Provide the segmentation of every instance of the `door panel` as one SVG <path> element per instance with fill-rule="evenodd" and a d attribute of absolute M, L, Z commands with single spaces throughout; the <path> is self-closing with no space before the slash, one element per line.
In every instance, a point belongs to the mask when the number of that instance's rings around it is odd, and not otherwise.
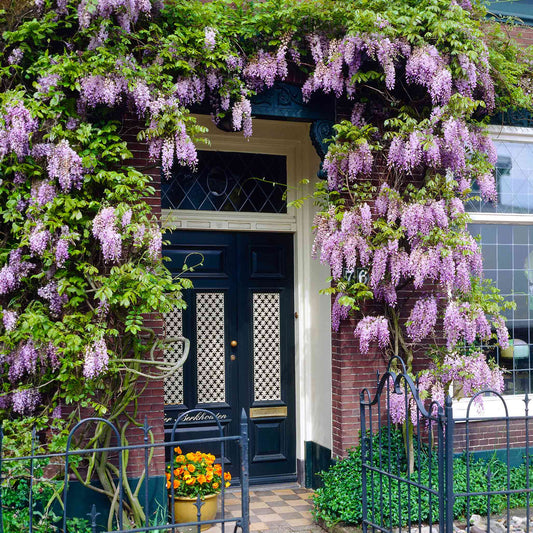
<path fill-rule="evenodd" d="M 183 404 L 166 404 L 165 414 L 167 426 L 184 410 L 196 407 L 213 410 L 224 427 L 226 434 L 236 434 L 239 430 L 240 411 L 244 408 L 250 418 L 250 475 L 258 481 L 295 479 L 294 325 L 293 318 L 293 236 L 286 234 L 202 232 L 175 231 L 170 236 L 171 243 L 164 252 L 170 259 L 171 271 L 181 272 L 184 259 L 189 264 L 198 263 L 199 253 L 204 259 L 202 264 L 186 275 L 192 279 L 195 289 L 184 293 L 188 306 L 181 316 L 182 333 L 191 340 L 191 352 L 182 374 L 165 383 L 165 398 L 174 401 L 180 398 L 178 391 L 182 381 Z M 199 419 L 190 421 L 179 431 L 188 438 L 213 430 L 213 425 Z M 230 446 L 225 454 L 227 465 L 233 475 L 238 475 L 238 458 L 236 446 Z M 170 320 L 167 315 L 167 335 L 171 334 L 169 328 Z"/>

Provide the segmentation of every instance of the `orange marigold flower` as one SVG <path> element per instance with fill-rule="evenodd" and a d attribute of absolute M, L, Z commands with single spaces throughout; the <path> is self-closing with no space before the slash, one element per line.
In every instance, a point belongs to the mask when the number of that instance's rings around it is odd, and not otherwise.
<path fill-rule="evenodd" d="M 226 481 L 225 486 L 226 488 L 230 486 L 230 482 L 228 481 Z"/>
<path fill-rule="evenodd" d="M 204 484 L 207 480 L 206 476 L 202 474 L 200 474 L 199 476 L 198 474 L 197 480 L 199 484 Z"/>
<path fill-rule="evenodd" d="M 167 480 L 166 484 L 166 488 L 169 489 L 170 489 L 171 484 L 170 481 Z"/>
<path fill-rule="evenodd" d="M 213 479 L 214 475 L 212 471 L 208 471 L 206 475 L 206 478 L 208 482 L 211 482 Z"/>
<path fill-rule="evenodd" d="M 179 454 L 180 456 L 182 453 L 182 451 L 180 447 L 179 446 L 175 448 L 174 449 L 175 453 Z"/>
<path fill-rule="evenodd" d="M 187 471 L 183 474 L 183 479 L 186 480 L 190 479 L 191 478 L 191 474 Z"/>
<path fill-rule="evenodd" d="M 183 455 L 178 455 L 176 458 L 176 462 L 181 463 L 185 462 L 185 456 Z"/>
<path fill-rule="evenodd" d="M 229 472 L 225 472 L 224 475 L 224 480 L 231 480 L 231 473 Z"/>
<path fill-rule="evenodd" d="M 194 453 L 190 452 L 188 453 L 187 453 L 185 457 L 187 458 L 187 460 L 191 461 L 195 460 L 196 456 Z"/>
<path fill-rule="evenodd" d="M 183 470 L 181 467 L 174 470 L 174 476 L 180 476 Z"/>
<path fill-rule="evenodd" d="M 175 479 L 173 485 L 174 483 L 174 488 L 176 489 L 178 488 L 180 484 L 180 480 Z"/>
<path fill-rule="evenodd" d="M 195 465 L 191 464 L 189 464 L 188 466 L 187 464 L 187 468 L 191 473 L 195 471 L 196 469 Z"/>
<path fill-rule="evenodd" d="M 216 482 L 212 484 L 213 488 L 213 489 L 217 489 L 219 488 L 219 484 L 220 483 Z"/>
<path fill-rule="evenodd" d="M 166 476 L 167 480 L 169 480 L 171 476 L 172 475 L 168 472 L 166 472 Z"/>
<path fill-rule="evenodd" d="M 196 482 L 196 478 L 194 477 L 190 477 L 190 478 L 186 480 L 186 484 L 188 485 L 192 485 Z"/>

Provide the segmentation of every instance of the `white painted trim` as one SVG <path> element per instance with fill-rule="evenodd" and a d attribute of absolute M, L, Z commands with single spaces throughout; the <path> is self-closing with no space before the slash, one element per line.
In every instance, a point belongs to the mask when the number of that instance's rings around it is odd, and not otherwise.
<path fill-rule="evenodd" d="M 468 214 L 472 222 L 477 222 L 485 224 L 504 224 L 527 225 L 533 225 L 533 214 L 514 214 L 508 213 L 468 212 Z"/>
<path fill-rule="evenodd" d="M 516 142 L 533 142 L 533 128 L 518 127 L 512 126 L 500 126 L 490 125 L 488 127 L 488 131 L 493 140 Z"/>
<path fill-rule="evenodd" d="M 177 210 L 163 209 L 161 217 L 163 227 L 167 229 L 211 230 L 212 231 L 252 231 L 296 233 L 296 219 L 295 215 L 279 214 L 245 213 L 218 212 L 208 211 Z"/>
<path fill-rule="evenodd" d="M 505 395 L 504 397 L 507 408 L 507 414 L 502 400 L 498 397 L 493 395 L 488 397 L 483 397 L 483 409 L 479 410 L 475 404 L 470 407 L 469 420 L 490 419 L 508 416 L 516 417 L 521 416 L 525 416 L 525 394 L 518 394 L 516 395 Z M 462 419 L 466 418 L 467 411 L 471 398 L 463 398 L 453 402 L 453 415 L 454 419 Z M 459 420 L 459 422 L 464 422 L 464 420 Z"/>

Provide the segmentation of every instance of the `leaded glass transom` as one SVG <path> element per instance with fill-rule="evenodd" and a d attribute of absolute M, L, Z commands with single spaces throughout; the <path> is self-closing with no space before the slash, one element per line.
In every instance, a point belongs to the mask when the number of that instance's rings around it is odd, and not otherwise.
<path fill-rule="evenodd" d="M 275 400 L 281 400 L 280 365 L 280 295 L 276 293 L 253 293 L 253 335 L 254 357 L 254 401 Z"/>
<path fill-rule="evenodd" d="M 196 301 L 197 355 L 197 387 L 199 404 L 225 402 L 226 398 L 225 389 L 225 340 L 224 311 L 224 294 L 211 292 L 196 292 Z"/>
<path fill-rule="evenodd" d="M 234 152 L 198 151 L 198 163 L 196 171 L 176 164 L 170 180 L 162 179 L 162 208 L 167 209 L 236 212 L 273 213 L 286 213 L 287 209 L 285 197 L 287 179 L 286 156 Z"/>
<path fill-rule="evenodd" d="M 471 212 L 503 213 L 524 214 L 533 213 L 533 143 L 495 141 L 498 157 L 496 168 L 496 184 L 498 195 L 497 203 L 470 200 L 467 205 L 467 210 Z M 479 194 L 476 184 L 474 184 L 473 195 Z"/>
<path fill-rule="evenodd" d="M 180 405 L 184 403 L 183 396 L 183 367 L 181 367 L 171 376 L 164 379 L 164 401 L 166 405 Z M 176 307 L 164 316 L 165 330 L 165 337 L 179 337 L 183 336 L 182 315 L 182 309 Z M 166 345 L 164 352 L 164 358 L 166 362 L 176 362 L 183 355 L 183 344 L 179 342 L 175 342 Z"/>

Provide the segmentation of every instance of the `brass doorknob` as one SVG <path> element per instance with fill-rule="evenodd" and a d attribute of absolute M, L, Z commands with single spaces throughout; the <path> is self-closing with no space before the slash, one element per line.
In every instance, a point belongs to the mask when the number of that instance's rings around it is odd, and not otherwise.
<path fill-rule="evenodd" d="M 238 343 L 237 342 L 236 340 L 232 340 L 230 343 L 231 347 L 236 347 Z"/>

